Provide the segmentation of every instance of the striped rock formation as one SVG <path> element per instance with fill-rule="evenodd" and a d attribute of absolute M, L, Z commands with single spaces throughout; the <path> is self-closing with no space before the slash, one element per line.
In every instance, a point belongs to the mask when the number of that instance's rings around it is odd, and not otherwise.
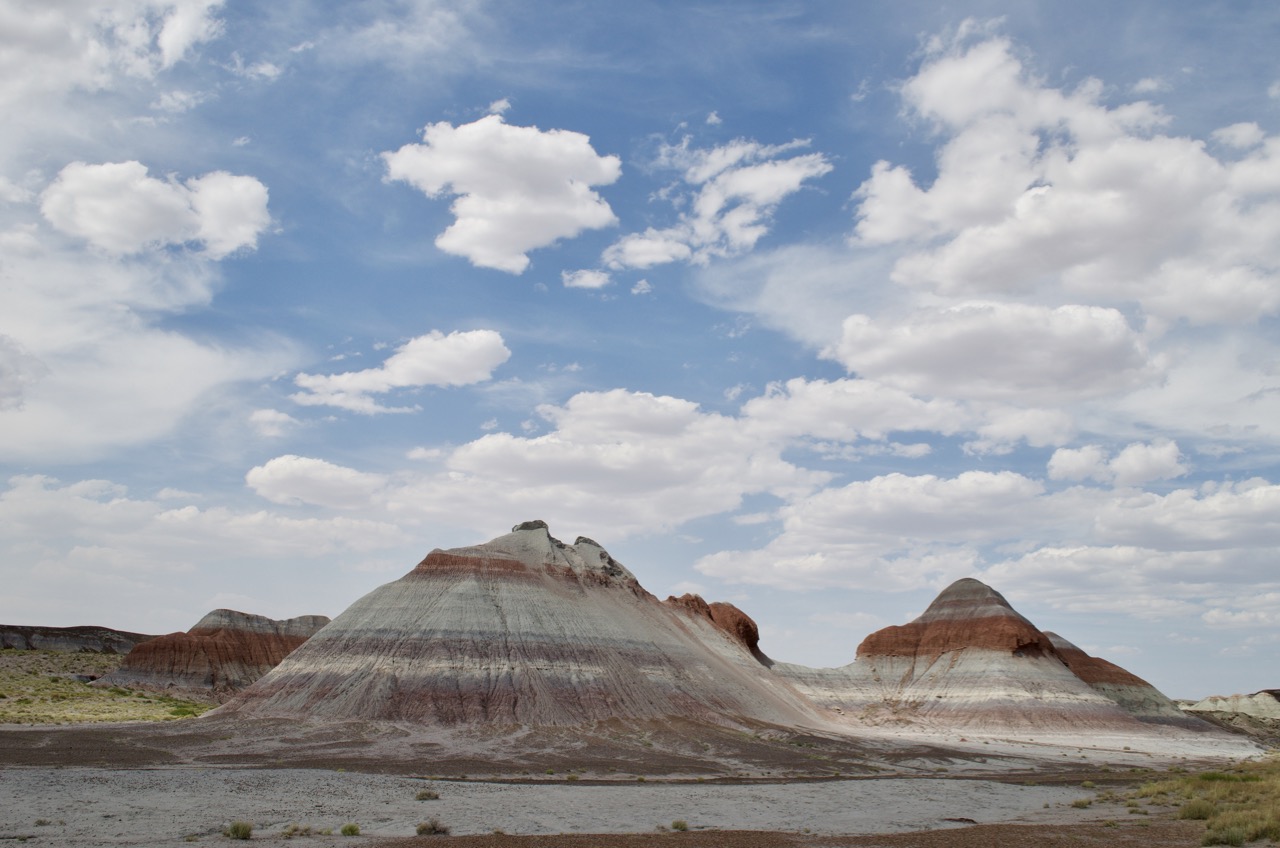
<path fill-rule="evenodd" d="M 1071 662 L 1056 648 L 1053 639 L 1011 608 L 1004 596 L 977 580 L 965 578 L 945 589 L 919 618 L 905 625 L 888 627 L 869 635 L 859 646 L 855 663 L 837 669 L 811 669 L 779 663 L 773 668 L 819 705 L 849 719 L 878 724 L 899 723 L 961 728 L 971 731 L 1035 728 L 1051 730 L 1139 729 L 1139 721 L 1155 717 L 1175 719 L 1161 711 L 1167 700 L 1145 682 L 1104 661 L 1091 659 L 1072 646 Z"/>
<path fill-rule="evenodd" d="M 220 715 L 400 720 L 442 725 L 566 726 L 613 720 L 634 721 L 673 718 L 724 725 L 755 721 L 794 727 L 824 724 L 812 706 L 760 662 L 754 622 L 730 605 L 710 605 L 692 595 L 661 602 L 642 588 L 634 576 L 594 541 L 580 536 L 572 546 L 553 538 L 542 521 L 519 524 L 512 532 L 479 546 L 433 551 L 407 575 L 366 595 L 239 697 L 219 710 Z"/>
<path fill-rule="evenodd" d="M 1177 705 L 1145 680 L 1106 660 L 1091 656 L 1064 638 L 1046 630 L 1045 635 L 1071 671 L 1097 692 L 1114 701 L 1130 714 L 1145 722 L 1182 725 L 1199 725 L 1194 719 L 1190 720 Z"/>
<path fill-rule="evenodd" d="M 134 646 L 118 670 L 94 682 L 95 686 L 119 686 L 224 701 L 265 674 L 329 622 L 326 616 L 305 616 L 279 621 L 261 616 L 219 608 L 207 614 L 191 630 L 158 637 Z"/>
<path fill-rule="evenodd" d="M 1211 712 L 1236 713 L 1262 719 L 1280 720 L 1280 689 L 1267 689 L 1249 695 L 1211 696 L 1184 708 L 1190 712 Z"/>

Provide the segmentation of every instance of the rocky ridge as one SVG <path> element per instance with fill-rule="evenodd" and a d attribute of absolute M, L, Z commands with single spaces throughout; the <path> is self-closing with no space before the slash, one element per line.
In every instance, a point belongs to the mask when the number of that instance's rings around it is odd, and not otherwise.
<path fill-rule="evenodd" d="M 330 621 L 325 616 L 305 616 L 279 621 L 262 616 L 219 608 L 207 614 L 190 630 L 160 636 L 134 646 L 117 670 L 94 683 L 99 686 L 117 686 L 225 701 L 261 677 Z"/>
<path fill-rule="evenodd" d="M 0 625 L 0 648 L 23 650 L 46 650 L 60 652 L 83 652 L 113 654 L 126 654 L 137 644 L 156 638 L 154 635 L 142 634 L 95 626 L 51 627 L 16 625 Z"/>

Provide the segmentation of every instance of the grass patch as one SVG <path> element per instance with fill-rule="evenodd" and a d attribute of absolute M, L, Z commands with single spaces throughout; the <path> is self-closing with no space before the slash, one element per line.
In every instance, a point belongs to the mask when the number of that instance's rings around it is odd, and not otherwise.
<path fill-rule="evenodd" d="M 671 829 L 675 831 L 679 831 L 683 832 L 688 830 L 688 824 L 686 820 L 678 819 L 671 822 Z"/>
<path fill-rule="evenodd" d="M 1070 805 L 1075 808 L 1085 808 L 1090 807 L 1092 803 L 1092 799 L 1088 798 L 1081 798 L 1074 800 Z"/>
<path fill-rule="evenodd" d="M 47 651 L 4 649 L 0 651 L 0 689 L 7 697 L 0 699 L 0 724 L 72 724 L 127 721 L 164 721 L 196 716 L 212 708 L 217 704 L 131 691 L 120 687 L 98 688 L 76 679 L 75 675 L 97 678 L 117 669 L 124 657 L 114 654 L 74 653 Z"/>
<path fill-rule="evenodd" d="M 436 790 L 425 789 L 420 791 L 416 794 L 415 799 L 420 801 L 433 800 L 438 800 L 440 796 Z"/>
<path fill-rule="evenodd" d="M 1151 802 L 1178 806 L 1177 819 L 1206 821 L 1205 845 L 1241 845 L 1261 840 L 1280 841 L 1280 757 L 1272 756 L 1262 760 L 1243 763 L 1230 770 L 1209 771 L 1196 775 L 1171 772 L 1167 778 L 1145 784 L 1134 793 L 1136 797 L 1149 798 Z"/>
<path fill-rule="evenodd" d="M 234 839 L 243 840 L 247 840 L 251 838 L 253 827 L 251 823 L 243 821 L 232 821 L 223 832 L 225 836 Z"/>
<path fill-rule="evenodd" d="M 358 836 L 360 833 L 360 828 L 358 824 L 354 823 L 347 823 L 342 826 L 340 830 L 341 835 L 346 836 Z"/>
<path fill-rule="evenodd" d="M 417 825 L 416 830 L 416 835 L 449 835 L 451 831 L 449 827 L 441 823 L 437 818 L 433 817 L 428 820 Z"/>

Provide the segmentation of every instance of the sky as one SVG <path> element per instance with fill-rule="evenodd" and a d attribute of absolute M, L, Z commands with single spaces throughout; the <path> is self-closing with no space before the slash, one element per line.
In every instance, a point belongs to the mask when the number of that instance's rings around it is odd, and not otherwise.
<path fill-rule="evenodd" d="M 810 666 L 845 665 L 868 632 L 912 619 L 952 580 L 977 576 L 1034 622 L 1186 699 L 1280 686 L 1280 62 L 1280 6 L 1263 2 L 1000 3 L 564 2 L 105 0 L 0 0 L 0 557 L 0 623 L 176 632 L 218 606 L 277 617 L 339 613 L 362 594 L 409 571 L 429 550 L 481 543 L 538 518 L 560 539 L 595 538 L 659 597 L 690 592 L 735 603 L 759 623 L 766 654 Z"/>

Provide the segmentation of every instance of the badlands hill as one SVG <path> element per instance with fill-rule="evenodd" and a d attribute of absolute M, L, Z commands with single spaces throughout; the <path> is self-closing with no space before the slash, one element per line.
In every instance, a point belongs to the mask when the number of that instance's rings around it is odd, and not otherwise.
<path fill-rule="evenodd" d="M 1006 734 L 1031 728 L 1064 734 L 1220 734 L 1208 724 L 1188 717 L 1145 681 L 1034 626 L 993 589 L 971 578 L 950 585 L 916 621 L 874 632 L 860 645 L 853 664 L 824 670 L 773 662 L 760 650 L 757 625 L 739 609 L 691 595 L 659 601 L 597 543 L 581 537 L 571 546 L 552 537 L 545 523 L 535 520 L 483 545 L 430 553 L 411 573 L 364 596 L 267 674 L 216 712 L 223 717 L 281 717 L 326 720 L 384 720 L 447 727 L 493 728 L 582 726 L 604 722 L 673 721 L 723 727 L 772 727 L 843 736 L 888 730 L 926 733 Z"/>
<path fill-rule="evenodd" d="M 693 596 L 661 602 L 642 588 L 634 576 L 593 540 L 579 537 L 572 546 L 551 537 L 545 523 L 534 520 L 484 545 L 431 553 L 406 576 L 369 593 L 222 710 L 220 714 L 398 720 L 447 725 L 562 726 L 614 720 L 683 719 L 714 724 L 745 720 L 785 726 L 815 726 L 823 722 L 812 704 L 773 675 L 757 654 L 755 623 L 730 605 L 710 605 Z"/>
<path fill-rule="evenodd" d="M 946 588 L 918 619 L 904 625 L 887 627 L 868 636 L 858 647 L 856 662 L 837 669 L 813 669 L 781 663 L 773 669 L 801 689 L 812 701 L 859 723 L 961 728 L 969 732 L 1033 729 L 1065 731 L 1101 730 L 1141 732 L 1142 723 L 1174 725 L 1204 732 L 1210 728 L 1202 722 L 1188 717 L 1147 682 L 1106 661 L 1091 657 L 1059 636 L 1043 632 L 1014 610 L 1001 594 L 975 579 L 965 578 Z"/>
<path fill-rule="evenodd" d="M 95 682 L 96 686 L 118 686 L 223 701 L 261 677 L 330 621 L 325 616 L 304 616 L 281 621 L 227 609 L 219 609 L 206 614 L 191 630 L 157 637 L 134 646 L 117 670 Z"/>

